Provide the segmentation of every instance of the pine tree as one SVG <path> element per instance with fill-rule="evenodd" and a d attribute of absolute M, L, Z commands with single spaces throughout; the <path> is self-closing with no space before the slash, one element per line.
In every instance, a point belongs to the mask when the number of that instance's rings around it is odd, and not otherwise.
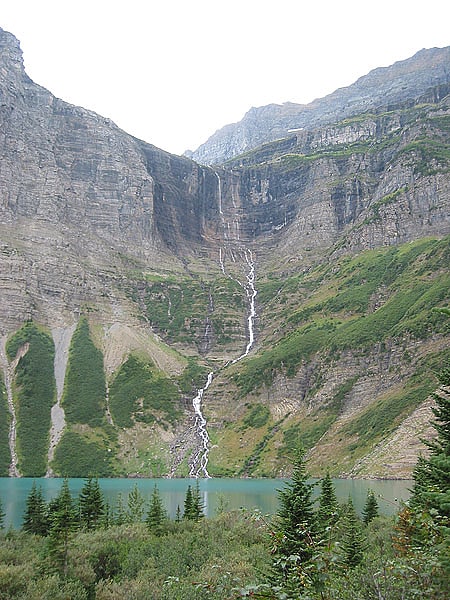
<path fill-rule="evenodd" d="M 145 500 L 138 488 L 137 484 L 135 484 L 128 497 L 128 502 L 127 521 L 131 523 L 138 523 L 143 521 L 144 514 L 145 510 L 144 506 L 145 504 Z"/>
<path fill-rule="evenodd" d="M 193 498 L 193 515 L 194 519 L 192 520 L 198 521 L 204 517 L 204 506 L 201 497 L 199 484 L 199 480 L 197 478 L 196 482 L 195 487 L 192 494 Z"/>
<path fill-rule="evenodd" d="M 64 479 L 59 495 L 49 504 L 49 519 L 50 523 L 49 536 L 49 546 L 51 555 L 53 555 L 55 561 L 62 570 L 64 574 L 67 574 L 68 560 L 68 549 L 72 533 L 76 530 L 78 523 L 76 507 L 71 495 L 67 479 Z"/>
<path fill-rule="evenodd" d="M 318 519 L 320 527 L 324 531 L 336 524 L 339 518 L 339 513 L 340 507 L 336 495 L 333 483 L 330 476 L 329 471 L 321 481 L 321 493 L 319 497 L 319 502 Z"/>
<path fill-rule="evenodd" d="M 5 513 L 3 509 L 3 504 L 1 498 L 0 499 L 0 529 L 3 529 L 4 527 Z"/>
<path fill-rule="evenodd" d="M 202 518 L 204 517 L 204 507 L 201 498 L 199 483 L 197 478 L 194 489 L 189 485 L 187 489 L 184 504 L 184 509 L 183 518 L 186 519 L 198 522 Z"/>
<path fill-rule="evenodd" d="M 88 478 L 80 491 L 79 500 L 80 523 L 82 527 L 88 530 L 97 529 L 101 524 L 105 516 L 105 505 L 103 495 L 97 479 Z"/>
<path fill-rule="evenodd" d="M 34 480 L 32 486 L 32 487 L 26 501 L 26 506 L 23 521 L 22 530 L 30 533 L 44 536 L 48 534 L 49 528 L 49 520 L 47 512 L 47 506 L 44 500 L 41 486 L 38 489 Z"/>
<path fill-rule="evenodd" d="M 375 518 L 378 516 L 378 504 L 373 490 L 368 490 L 367 495 L 366 502 L 362 512 L 364 525 L 367 525 Z"/>
<path fill-rule="evenodd" d="M 183 519 L 194 520 L 194 504 L 192 488 L 189 484 L 185 495 L 184 506 Z"/>
<path fill-rule="evenodd" d="M 177 507 L 175 518 L 175 522 L 179 523 L 180 521 L 181 523 L 181 512 L 180 507 L 178 504 Z"/>
<path fill-rule="evenodd" d="M 433 394 L 436 405 L 432 410 L 435 417 L 433 424 L 437 434 L 436 440 L 426 443 L 430 450 L 429 458 L 420 457 L 413 472 L 414 484 L 410 501 L 410 506 L 413 511 L 426 513 L 431 516 L 437 526 L 449 528 L 450 524 L 450 368 L 445 368 L 439 376 L 441 385 L 438 391 Z"/>
<path fill-rule="evenodd" d="M 151 496 L 149 509 L 146 520 L 147 525 L 149 529 L 156 532 L 160 531 L 163 524 L 167 519 L 167 513 L 165 509 L 158 489 L 156 485 L 155 486 Z"/>
<path fill-rule="evenodd" d="M 279 497 L 280 507 L 276 516 L 275 546 L 273 551 L 275 558 L 272 582 L 279 585 L 287 592 L 293 589 L 304 588 L 314 583 L 314 576 L 313 559 L 319 543 L 319 531 L 316 513 L 313 508 L 312 494 L 314 485 L 309 483 L 304 458 L 304 452 L 300 451 L 293 469 L 292 480 L 286 483 L 285 488 L 279 491 Z"/>
<path fill-rule="evenodd" d="M 124 502 L 123 496 L 120 492 L 117 496 L 116 506 L 114 516 L 114 521 L 116 525 L 123 525 L 127 520 L 127 515 Z"/>
<path fill-rule="evenodd" d="M 355 567 L 362 562 L 364 554 L 365 546 L 363 534 L 360 520 L 356 514 L 352 500 L 350 498 L 344 508 L 342 538 L 340 544 L 342 555 L 342 561 L 345 566 L 351 568 Z"/>

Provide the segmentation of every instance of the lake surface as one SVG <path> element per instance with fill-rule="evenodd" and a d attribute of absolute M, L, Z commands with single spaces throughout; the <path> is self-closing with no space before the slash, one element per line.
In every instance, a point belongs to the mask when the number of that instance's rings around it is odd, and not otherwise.
<path fill-rule="evenodd" d="M 206 515 L 213 516 L 221 505 L 227 510 L 243 508 L 250 510 L 257 509 L 266 514 L 275 514 L 278 509 L 278 490 L 283 489 L 286 479 L 241 479 L 213 478 L 198 480 Z M 157 486 L 165 506 L 171 517 L 175 516 L 178 505 L 182 513 L 187 486 L 195 486 L 197 480 L 189 479 L 98 479 L 105 498 L 113 508 L 116 504 L 118 494 L 122 494 L 125 504 L 129 493 L 136 484 L 144 499 L 149 500 L 155 485 Z M 395 513 L 401 503 L 408 500 L 413 481 L 405 480 L 353 480 L 333 479 L 338 499 L 344 503 L 350 495 L 358 512 L 362 510 L 365 503 L 368 489 L 372 489 L 376 495 L 380 513 L 389 515 Z M 58 494 L 63 480 L 58 478 L 0 478 L 0 496 L 5 514 L 5 527 L 21 528 L 27 498 L 34 481 L 42 488 L 44 498 L 47 502 Z M 86 480 L 82 479 L 68 479 L 69 487 L 73 496 L 77 497 Z M 317 495 L 320 490 L 316 488 Z"/>

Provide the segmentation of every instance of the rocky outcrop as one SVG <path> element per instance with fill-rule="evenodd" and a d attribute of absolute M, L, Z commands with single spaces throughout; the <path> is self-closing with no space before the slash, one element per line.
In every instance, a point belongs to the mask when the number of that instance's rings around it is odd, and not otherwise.
<path fill-rule="evenodd" d="M 248 298 L 242 283 L 248 274 L 248 248 L 256 264 L 256 288 L 263 279 L 268 290 L 290 275 L 304 274 L 318 262 L 365 250 L 450 233 L 448 141 L 449 101 L 445 98 L 449 49 L 424 51 L 407 61 L 371 73 L 354 84 L 306 107 L 287 105 L 251 110 L 247 119 L 257 138 L 240 131 L 246 148 L 296 128 L 289 137 L 264 144 L 216 169 L 167 153 L 122 131 L 108 119 L 58 99 L 29 79 L 24 70 L 19 43 L 12 35 L 0 29 L 0 336 L 4 338 L 29 318 L 55 332 L 70 332 L 81 314 L 88 315 L 100 349 L 108 382 L 131 353 L 148 357 L 168 377 L 178 381 L 193 356 L 205 367 L 221 371 L 208 392 L 213 399 L 205 410 L 220 425 L 222 412 L 232 419 L 241 414 L 247 402 L 232 384 L 239 367 L 231 361 L 246 347 Z M 192 401 L 185 387 L 179 399 L 185 415 L 171 432 L 145 424 L 120 432 L 121 447 L 117 455 L 137 472 L 150 454 L 149 439 L 168 465 L 171 446 L 180 465 L 193 448 Z M 271 403 L 272 417 L 282 419 L 305 408 L 300 401 L 308 397 L 314 405 L 326 404 L 330 390 L 313 379 L 318 357 L 301 365 L 294 377 L 279 372 L 264 392 Z M 264 294 L 256 295 L 256 346 L 277 342 L 275 326 L 265 314 Z M 372 366 L 371 358 L 347 365 L 344 360 L 330 368 L 328 381 L 338 384 Z M 362 377 L 352 392 L 351 413 L 376 392 L 369 385 L 376 380 Z M 49 450 L 51 458 L 65 422 L 56 404 Z M 63 385 L 65 362 L 63 343 L 55 365 L 59 398 Z M 183 336 L 166 333 L 180 311 Z M 372 304 L 383 303 L 382 290 Z M 383 365 L 375 373 L 382 384 Z M 405 379 L 411 371 L 399 365 Z M 420 95 L 425 104 L 415 104 Z M 392 388 L 392 378 L 383 382 Z"/>
<path fill-rule="evenodd" d="M 380 106 L 396 105 L 407 102 L 413 103 L 424 95 L 442 98 L 448 91 L 439 91 L 439 86 L 447 86 L 450 82 L 450 47 L 442 48 L 423 49 L 409 59 L 397 62 L 388 67 L 377 68 L 359 79 L 352 85 L 338 90 L 323 98 L 317 99 L 307 105 L 287 103 L 281 105 L 273 104 L 249 110 L 240 122 L 228 125 L 219 130 L 189 156 L 202 164 L 219 165 L 236 156 L 253 149 L 267 142 L 288 136 L 290 130 L 308 130 L 348 118 L 361 113 L 376 112 Z M 435 91 L 427 93 L 431 88 Z"/>

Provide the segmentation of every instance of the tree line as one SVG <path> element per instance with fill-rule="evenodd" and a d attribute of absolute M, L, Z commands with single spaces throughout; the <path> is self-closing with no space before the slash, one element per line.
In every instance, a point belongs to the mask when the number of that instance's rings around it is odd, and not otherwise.
<path fill-rule="evenodd" d="M 271 600 L 448 600 L 450 592 L 450 367 L 440 374 L 440 387 L 434 395 L 434 440 L 427 442 L 428 454 L 419 458 L 414 473 L 410 499 L 393 518 L 379 516 L 376 496 L 369 490 L 361 518 L 355 511 L 351 498 L 341 505 L 337 500 L 332 480 L 328 474 L 319 482 L 320 492 L 317 500 L 313 499 L 314 484 L 309 477 L 305 453 L 300 450 L 294 461 L 292 477 L 279 492 L 279 508 L 275 516 L 266 516 L 254 511 L 227 511 L 223 505 L 218 515 L 205 519 L 198 484 L 187 488 L 183 508 L 178 508 L 175 519 L 169 518 L 156 485 L 147 503 L 135 485 L 126 501 L 119 495 L 115 508 L 107 506 L 96 478 L 87 478 L 77 500 L 71 496 L 67 480 L 63 481 L 59 495 L 48 503 L 44 502 L 40 488 L 34 484 L 27 500 L 21 533 L 4 532 L 0 553 L 0 599 L 117 600 L 126 597 L 135 600 L 232 600 L 240 598 L 255 598 Z"/>

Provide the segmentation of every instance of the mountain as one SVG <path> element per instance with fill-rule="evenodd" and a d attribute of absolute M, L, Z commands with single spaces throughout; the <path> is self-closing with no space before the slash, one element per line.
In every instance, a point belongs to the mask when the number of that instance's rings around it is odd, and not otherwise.
<path fill-rule="evenodd" d="M 197 475 L 281 476 L 289 473 L 290 455 L 300 441 L 308 450 L 314 474 L 329 468 L 334 475 L 409 477 L 431 417 L 429 395 L 437 385 L 435 374 L 449 358 L 449 322 L 437 309 L 449 303 L 449 88 L 443 83 L 390 99 L 373 100 L 373 109 L 295 132 L 287 138 L 267 143 L 214 169 L 168 153 L 129 135 L 104 117 L 62 101 L 29 79 L 24 70 L 19 42 L 13 35 L 0 29 L 0 337 L 0 362 L 3 378 L 0 388 L 0 472 L 4 475 L 186 476 Z M 424 78 L 419 62 L 417 80 Z"/>
<path fill-rule="evenodd" d="M 378 68 L 370 72 L 348 87 L 341 88 L 323 98 L 319 98 L 306 105 L 288 102 L 281 105 L 275 104 L 250 109 L 240 122 L 227 125 L 213 134 L 209 139 L 193 152 L 185 153 L 200 164 L 217 165 L 268 142 L 287 137 L 290 131 L 300 129 L 309 130 L 354 116 L 364 112 L 377 111 L 380 106 L 384 108 L 402 103 L 415 103 L 420 96 L 425 95 L 430 91 L 439 94 L 439 85 L 448 86 L 450 79 L 450 47 L 423 49 L 407 60 L 397 62 L 391 66 Z"/>

